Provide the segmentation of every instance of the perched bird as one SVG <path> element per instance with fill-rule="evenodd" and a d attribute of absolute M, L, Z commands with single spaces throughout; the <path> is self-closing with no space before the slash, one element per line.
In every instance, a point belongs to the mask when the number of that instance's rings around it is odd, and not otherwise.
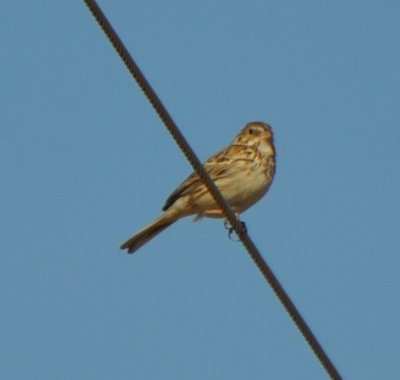
<path fill-rule="evenodd" d="M 210 158 L 204 163 L 204 167 L 232 209 L 238 217 L 243 212 L 263 197 L 269 189 L 275 174 L 275 161 L 276 155 L 274 146 L 272 129 L 268 124 L 261 122 L 250 122 L 243 128 L 230 145 Z M 192 173 L 168 198 L 163 208 L 164 213 L 149 225 L 121 245 L 120 249 L 127 249 L 129 253 L 133 253 L 165 229 L 181 218 L 191 215 L 195 215 L 195 221 L 202 217 L 223 218 L 224 216 L 206 187 L 196 173 Z"/>

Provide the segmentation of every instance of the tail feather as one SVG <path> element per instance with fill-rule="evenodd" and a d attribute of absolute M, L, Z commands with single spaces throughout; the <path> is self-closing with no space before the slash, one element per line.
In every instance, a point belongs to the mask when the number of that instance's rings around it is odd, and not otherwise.
<path fill-rule="evenodd" d="M 166 213 L 132 237 L 122 244 L 120 248 L 124 250 L 126 248 L 128 253 L 133 253 L 157 235 L 174 223 L 178 219 L 174 218 L 170 218 L 172 217 Z"/>

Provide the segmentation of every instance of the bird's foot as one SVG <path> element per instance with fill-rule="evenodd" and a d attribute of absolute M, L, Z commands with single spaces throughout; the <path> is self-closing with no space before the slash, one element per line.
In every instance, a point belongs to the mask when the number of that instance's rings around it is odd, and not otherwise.
<path fill-rule="evenodd" d="M 234 240 L 232 238 L 232 233 L 235 232 L 233 227 L 229 224 L 229 223 L 225 218 L 224 223 L 224 228 L 228 230 L 228 236 L 230 240 Z M 242 225 L 243 231 L 244 232 L 246 233 L 247 232 L 247 228 L 245 222 L 239 220 L 240 224 Z M 238 241 L 241 239 L 237 239 L 234 241 Z"/>

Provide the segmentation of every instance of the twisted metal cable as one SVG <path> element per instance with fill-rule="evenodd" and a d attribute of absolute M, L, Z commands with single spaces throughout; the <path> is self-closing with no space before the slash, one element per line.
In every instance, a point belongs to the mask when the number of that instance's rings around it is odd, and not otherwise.
<path fill-rule="evenodd" d="M 242 225 L 237 219 L 235 215 L 206 171 L 159 98 L 149 83 L 98 5 L 95 0 L 83 0 L 97 21 L 143 92 L 147 98 L 194 169 L 208 189 L 255 263 L 302 334 L 324 368 L 331 378 L 335 380 L 340 380 L 341 376 L 309 327 L 270 268 L 265 261 Z"/>

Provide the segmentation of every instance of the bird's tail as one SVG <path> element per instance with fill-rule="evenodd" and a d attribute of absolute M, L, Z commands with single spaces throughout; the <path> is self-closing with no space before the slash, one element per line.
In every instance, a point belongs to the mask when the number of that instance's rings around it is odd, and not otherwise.
<path fill-rule="evenodd" d="M 133 253 L 165 229 L 174 223 L 179 218 L 173 213 L 166 212 L 164 214 L 142 230 L 122 244 L 120 248 L 123 249 L 127 249 L 127 253 Z"/>

